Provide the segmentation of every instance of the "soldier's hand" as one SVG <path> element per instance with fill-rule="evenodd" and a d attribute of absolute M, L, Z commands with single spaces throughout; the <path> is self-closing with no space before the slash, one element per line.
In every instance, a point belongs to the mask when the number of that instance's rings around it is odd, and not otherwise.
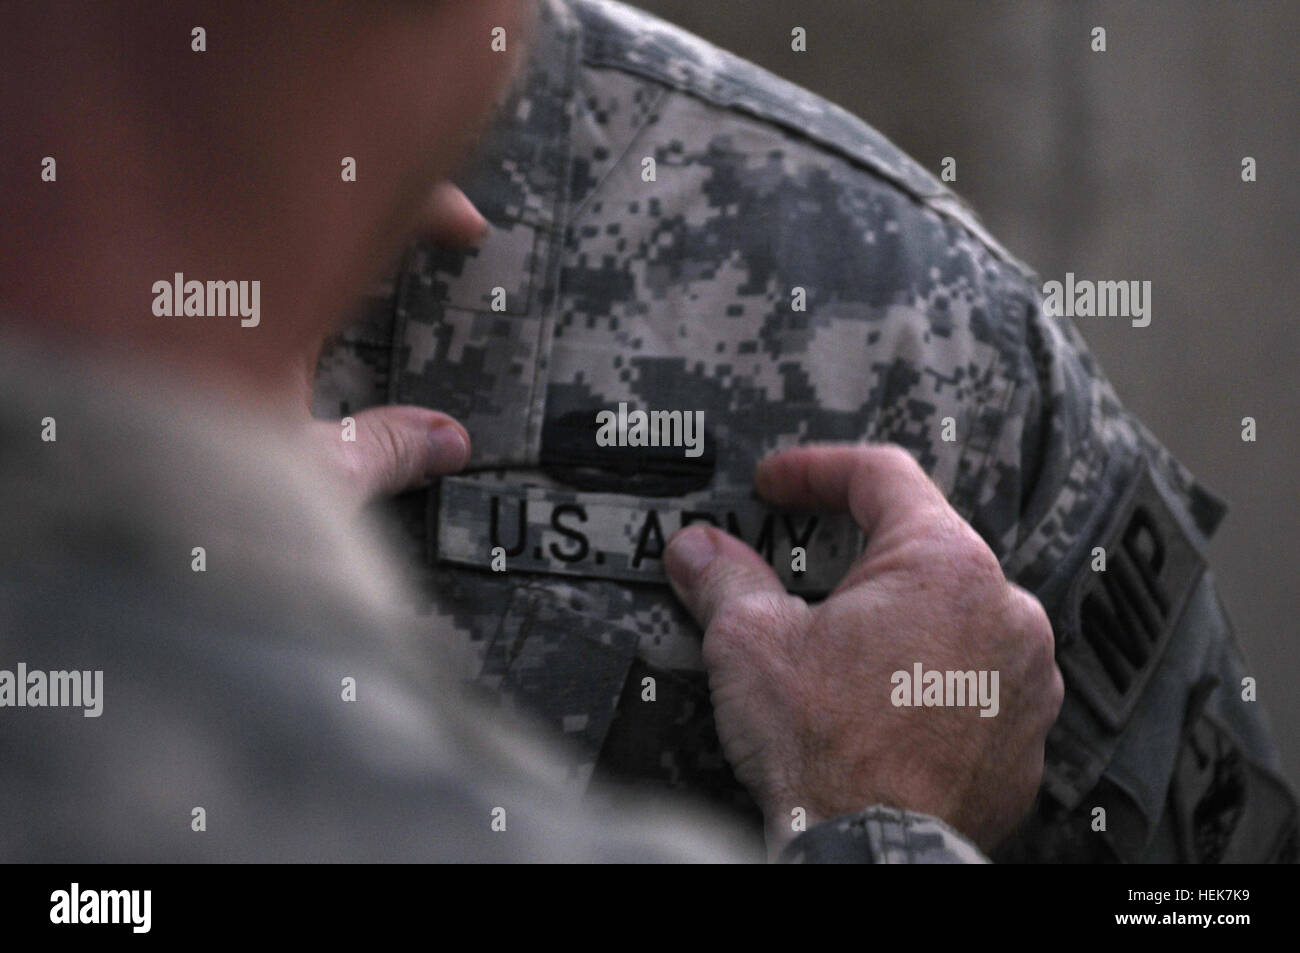
<path fill-rule="evenodd" d="M 342 440 L 343 427 L 339 421 L 313 421 L 310 425 L 326 466 L 336 475 L 344 498 L 358 508 L 373 499 L 425 486 L 435 477 L 456 472 L 465 466 L 470 454 L 470 439 L 464 427 L 448 415 L 420 407 L 399 405 L 375 407 L 352 415 L 355 423 L 355 441 Z"/>
<path fill-rule="evenodd" d="M 471 453 L 467 430 L 448 415 L 418 406 L 377 406 L 352 415 L 355 425 L 350 435 L 339 421 L 311 422 L 311 440 L 320 448 L 325 466 L 337 476 L 345 498 L 358 507 L 375 498 L 425 486 L 433 478 L 463 469 Z M 443 246 L 462 247 L 475 244 L 488 229 L 488 223 L 461 190 L 448 180 L 434 185 L 417 226 L 418 235 Z M 305 356 L 300 385 L 307 408 L 310 404 L 319 346 Z"/>
<path fill-rule="evenodd" d="M 1030 807 L 1041 778 L 1045 737 L 1064 696 L 1050 624 L 1037 599 L 1006 580 L 991 550 L 956 512 L 910 456 L 897 447 L 826 445 L 791 449 L 762 461 L 755 476 L 759 492 L 776 505 L 793 508 L 850 511 L 868 538 L 865 550 L 830 597 L 813 606 L 787 593 L 770 566 L 747 545 L 719 530 L 696 524 L 675 534 L 664 557 L 674 589 L 705 630 L 703 651 L 720 740 L 729 763 L 765 811 L 769 848 L 777 851 L 794 834 L 793 819 L 801 807 L 809 824 L 881 803 L 941 817 L 987 850 L 1004 838 Z M 893 705 L 894 672 L 912 675 L 918 662 L 924 671 L 999 672 L 997 715 L 983 718 L 979 707 L 906 707 Z"/>

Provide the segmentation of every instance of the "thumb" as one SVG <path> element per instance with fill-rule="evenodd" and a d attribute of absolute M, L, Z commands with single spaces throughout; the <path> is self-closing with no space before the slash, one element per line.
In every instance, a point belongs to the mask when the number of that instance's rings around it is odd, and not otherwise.
<path fill-rule="evenodd" d="M 677 532 L 670 540 L 664 555 L 664 565 L 675 593 L 702 628 L 707 630 L 715 618 L 732 602 L 739 597 L 765 592 L 785 597 L 786 591 L 776 574 L 758 553 L 739 540 L 715 528 L 693 524 Z"/>
<path fill-rule="evenodd" d="M 391 495 L 426 485 L 432 477 L 458 471 L 468 462 L 470 451 L 469 435 L 458 422 L 446 414 L 413 406 L 382 406 L 355 413 L 355 441 L 342 441 L 338 422 L 319 422 L 315 424 L 324 439 L 333 445 L 332 454 L 347 482 L 347 492 L 361 503 L 382 495 Z"/>
<path fill-rule="evenodd" d="M 481 240 L 489 229 L 489 224 L 467 196 L 458 187 L 444 180 L 436 185 L 424 211 L 424 219 L 419 226 L 423 236 L 436 243 L 456 247 L 472 246 Z"/>

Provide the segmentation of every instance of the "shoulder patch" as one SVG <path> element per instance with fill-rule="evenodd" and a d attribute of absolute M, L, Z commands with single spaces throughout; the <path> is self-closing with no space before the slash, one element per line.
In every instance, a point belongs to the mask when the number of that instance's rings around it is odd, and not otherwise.
<path fill-rule="evenodd" d="M 1110 729 L 1117 731 L 1126 723 L 1165 650 L 1186 603 L 1204 570 L 1205 561 L 1156 487 L 1146 465 L 1141 465 L 1113 518 L 1094 546 L 1095 557 L 1087 558 L 1066 593 L 1058 619 L 1058 660 L 1068 683 Z"/>

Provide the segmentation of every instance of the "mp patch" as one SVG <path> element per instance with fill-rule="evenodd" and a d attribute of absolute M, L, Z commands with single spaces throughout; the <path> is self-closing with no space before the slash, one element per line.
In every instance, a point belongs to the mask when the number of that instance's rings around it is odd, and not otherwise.
<path fill-rule="evenodd" d="M 1106 528 L 1068 589 L 1058 627 L 1058 660 L 1069 687 L 1078 693 L 1111 730 L 1118 731 L 1128 720 L 1165 651 L 1189 597 L 1201 576 L 1205 565 L 1203 557 L 1166 502 L 1143 461 Z"/>

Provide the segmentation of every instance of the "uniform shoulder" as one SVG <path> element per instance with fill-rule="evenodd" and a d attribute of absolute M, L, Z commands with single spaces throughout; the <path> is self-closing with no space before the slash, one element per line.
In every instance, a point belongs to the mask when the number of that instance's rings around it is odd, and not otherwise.
<path fill-rule="evenodd" d="M 1007 252 L 986 230 L 976 214 L 937 178 L 866 122 L 827 100 L 655 16 L 613 0 L 566 0 L 581 33 L 581 56 L 585 65 L 618 69 L 650 79 L 720 107 L 798 135 L 854 163 L 965 227 L 1001 258 L 1029 276 L 1033 272 Z"/>

